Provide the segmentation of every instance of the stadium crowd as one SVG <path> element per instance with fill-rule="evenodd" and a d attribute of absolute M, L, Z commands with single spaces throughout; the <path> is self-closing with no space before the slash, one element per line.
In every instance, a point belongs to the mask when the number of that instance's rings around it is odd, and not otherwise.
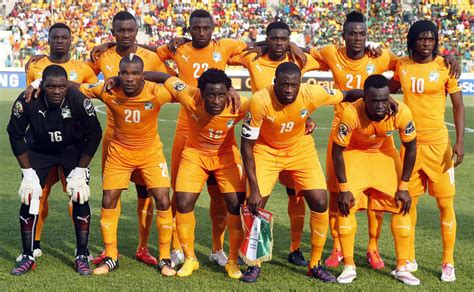
<path fill-rule="evenodd" d="M 263 1 L 250 1 L 246 3 L 230 1 L 198 1 L 192 0 L 177 4 L 170 3 L 163 1 L 159 4 L 136 1 L 125 3 L 118 1 L 107 1 L 91 2 L 83 0 L 68 1 L 67 6 L 64 1 L 53 1 L 49 4 L 38 4 L 28 0 L 17 3 L 4 22 L 5 28 L 13 33 L 8 40 L 3 41 L 11 47 L 11 53 L 1 65 L 8 67 L 23 66 L 30 56 L 46 52 L 47 38 L 47 29 L 52 23 L 64 22 L 71 27 L 73 37 L 73 58 L 80 60 L 86 60 L 88 51 L 97 45 L 112 39 L 110 31 L 112 16 L 117 12 L 124 9 L 136 16 L 149 45 L 162 45 L 172 38 L 186 34 L 186 24 L 192 10 L 202 8 L 212 12 L 216 26 L 215 37 L 228 37 L 246 41 L 256 40 L 257 35 L 264 35 L 264 29 L 269 22 L 278 19 L 290 24 L 295 33 L 303 33 L 307 45 L 319 47 L 328 44 L 342 44 L 340 30 L 349 4 L 315 3 L 310 4 L 304 3 L 290 5 L 280 3 L 279 7 L 271 7 Z M 404 55 L 406 51 L 404 39 L 410 24 L 419 19 L 429 18 L 436 22 L 440 30 L 440 50 L 443 55 L 454 54 L 464 61 L 470 63 L 473 58 L 472 36 L 471 32 L 474 25 L 474 14 L 470 11 L 460 10 L 456 5 L 434 4 L 423 4 L 406 9 L 394 1 L 375 1 L 370 5 L 367 22 L 371 41 L 382 43 L 386 47 L 390 47 L 397 55 Z M 366 7 L 355 6 L 355 8 L 367 11 Z"/>

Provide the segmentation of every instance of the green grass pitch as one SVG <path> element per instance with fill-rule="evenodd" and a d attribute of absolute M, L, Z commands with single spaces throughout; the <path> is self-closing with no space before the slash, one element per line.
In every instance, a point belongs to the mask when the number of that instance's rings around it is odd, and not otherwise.
<path fill-rule="evenodd" d="M 19 167 L 10 149 L 6 129 L 13 100 L 20 93 L 16 90 L 1 90 L 0 101 L 0 149 L 1 153 L 0 162 L 0 286 L 2 290 L 38 289 L 43 290 L 124 290 L 139 289 L 202 290 L 242 290 L 251 289 L 303 290 L 322 289 L 381 290 L 410 289 L 389 276 L 395 264 L 394 244 L 390 230 L 390 215 L 385 215 L 380 244 L 380 250 L 387 267 L 380 271 L 372 271 L 364 260 L 368 237 L 365 213 L 358 214 L 358 231 L 356 239 L 355 258 L 358 268 L 358 277 L 352 285 L 323 284 L 306 276 L 306 268 L 293 266 L 287 262 L 289 242 L 289 220 L 287 214 L 287 196 L 280 184 L 275 187 L 267 209 L 275 213 L 273 261 L 263 264 L 263 272 L 257 284 L 249 285 L 225 277 L 224 269 L 210 262 L 208 258 L 211 245 L 211 227 L 208 213 L 209 197 L 204 189 L 196 207 L 196 253 L 202 267 L 189 278 L 164 278 L 153 268 L 139 263 L 133 258 L 138 241 L 136 210 L 136 197 L 133 186 L 122 194 L 122 213 L 119 226 L 120 269 L 106 276 L 81 277 L 74 271 L 73 258 L 75 243 L 73 224 L 67 213 L 67 199 L 57 184 L 49 197 L 50 207 L 42 238 L 43 256 L 37 260 L 38 265 L 36 270 L 22 277 L 14 277 L 9 274 L 21 249 L 18 214 L 20 204 L 17 192 L 20 181 Z M 474 282 L 470 269 L 474 256 L 474 216 L 472 212 L 474 159 L 474 132 L 470 131 L 465 134 L 465 160 L 456 170 L 457 193 L 455 203 L 458 226 L 455 254 L 457 279 L 455 283 L 443 283 L 439 280 L 442 251 L 442 243 L 440 234 L 439 213 L 434 199 L 425 194 L 421 199 L 418 208 L 418 218 L 416 246 L 420 268 L 416 275 L 421 279 L 421 290 L 473 290 Z M 90 238 L 90 250 L 95 255 L 103 248 L 99 225 L 101 194 L 100 149 L 92 162 L 91 204 L 93 215 Z M 327 141 L 332 115 L 332 107 L 325 107 L 316 111 L 311 117 L 316 120 L 318 127 L 314 134 L 321 162 L 324 166 Z M 178 106 L 169 104 L 163 108 L 160 114 L 159 129 L 165 152 L 169 162 Z M 469 96 L 466 100 L 466 127 L 474 128 L 474 98 Z M 302 241 L 302 250 L 308 259 L 310 250 L 309 227 L 307 223 Z M 157 255 L 157 232 L 153 224 L 149 245 L 151 252 Z M 323 257 L 327 257 L 333 244 L 329 233 Z M 452 108 L 448 105 L 446 113 L 447 121 L 452 123 Z M 105 114 L 98 113 L 101 123 L 105 126 Z M 453 127 L 449 126 L 451 139 L 454 139 Z M 342 271 L 341 267 L 333 271 L 337 275 Z M 100 111 L 106 109 L 98 103 Z"/>

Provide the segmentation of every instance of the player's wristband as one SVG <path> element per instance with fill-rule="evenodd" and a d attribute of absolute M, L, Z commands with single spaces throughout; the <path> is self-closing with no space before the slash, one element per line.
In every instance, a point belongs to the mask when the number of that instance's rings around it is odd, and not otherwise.
<path fill-rule="evenodd" d="M 403 191 L 408 191 L 408 182 L 404 181 L 400 181 L 398 188 L 398 190 Z"/>
<path fill-rule="evenodd" d="M 343 183 L 339 183 L 338 186 L 339 184 L 339 191 L 342 192 L 348 192 L 349 190 L 349 186 L 347 182 Z"/>

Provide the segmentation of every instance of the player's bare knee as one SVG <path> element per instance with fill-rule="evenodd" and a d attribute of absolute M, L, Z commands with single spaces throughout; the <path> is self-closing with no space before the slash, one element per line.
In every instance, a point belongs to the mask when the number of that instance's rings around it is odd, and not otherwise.
<path fill-rule="evenodd" d="M 191 193 L 180 192 L 176 192 L 176 201 L 177 209 L 179 213 L 188 213 L 193 211 L 194 209 L 195 197 L 194 199 Z"/>
<path fill-rule="evenodd" d="M 326 212 L 328 208 L 327 195 L 327 194 L 326 190 L 305 190 L 303 191 L 302 191 L 307 203 L 310 210 L 315 212 L 322 213 Z"/>
<path fill-rule="evenodd" d="M 107 209 L 114 209 L 117 207 L 118 199 L 119 199 L 121 190 L 106 190 L 103 192 L 102 203 L 102 208 Z"/>
<path fill-rule="evenodd" d="M 170 207 L 169 188 L 154 188 L 149 190 L 154 199 L 156 204 L 156 208 L 161 211 L 165 211 L 169 209 Z"/>
<path fill-rule="evenodd" d="M 233 215 L 239 215 L 240 213 L 240 205 L 238 197 L 236 193 L 225 193 L 224 196 L 226 204 L 227 212 Z"/>

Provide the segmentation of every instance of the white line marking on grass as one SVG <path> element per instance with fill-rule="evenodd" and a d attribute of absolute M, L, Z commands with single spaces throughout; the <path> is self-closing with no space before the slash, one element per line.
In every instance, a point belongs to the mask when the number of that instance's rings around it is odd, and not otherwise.
<path fill-rule="evenodd" d="M 465 127 L 465 131 L 469 133 L 474 133 L 474 129 L 469 128 Z M 455 124 L 449 123 L 450 122 L 445 122 L 446 125 L 453 127 L 455 127 Z"/>
<path fill-rule="evenodd" d="M 95 111 L 102 114 L 106 114 L 107 113 L 99 108 L 102 108 L 106 106 L 104 105 L 99 105 L 95 106 Z M 158 119 L 158 121 L 163 122 L 167 122 L 176 123 L 176 121 L 174 120 Z"/>

